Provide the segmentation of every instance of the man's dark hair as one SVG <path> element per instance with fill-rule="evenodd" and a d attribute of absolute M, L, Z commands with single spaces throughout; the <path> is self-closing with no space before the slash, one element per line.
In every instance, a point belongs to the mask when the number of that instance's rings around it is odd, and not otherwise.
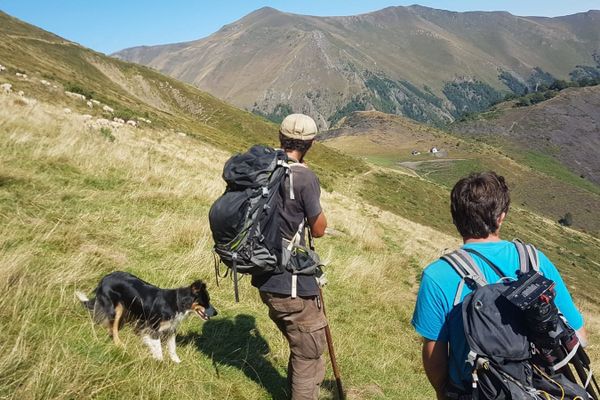
<path fill-rule="evenodd" d="M 463 238 L 485 238 L 499 229 L 498 220 L 501 214 L 508 212 L 510 201 L 509 190 L 504 178 L 491 171 L 489 172 L 473 173 L 457 182 L 451 192 L 451 211 L 453 222 Z"/>
<path fill-rule="evenodd" d="M 292 139 L 287 137 L 280 133 L 279 137 L 281 148 L 286 151 L 292 151 L 296 150 L 304 154 L 309 150 L 312 145 L 313 140 L 308 140 Z"/>

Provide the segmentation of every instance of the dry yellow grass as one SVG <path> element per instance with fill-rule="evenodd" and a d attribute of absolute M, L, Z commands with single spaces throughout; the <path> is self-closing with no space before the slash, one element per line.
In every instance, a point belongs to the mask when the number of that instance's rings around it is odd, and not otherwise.
<path fill-rule="evenodd" d="M 285 398 L 284 377 L 288 348 L 247 279 L 241 283 L 242 303 L 234 304 L 231 283 L 225 278 L 217 288 L 213 276 L 210 232 L 207 221 L 207 209 L 225 187 L 219 175 L 229 154 L 197 140 L 166 130 L 120 128 L 112 132 L 116 140 L 112 143 L 96 129 L 89 128 L 78 113 L 64 114 L 62 109 L 41 102 L 27 105 L 14 104 L 15 96 L 0 96 L 0 323 L 0 398 L 15 399 L 54 398 L 173 398 L 240 399 Z M 419 341 L 409 324 L 418 278 L 423 267 L 445 250 L 459 244 L 456 238 L 356 200 L 354 195 L 324 192 L 323 202 L 333 233 L 316 243 L 328 265 L 329 285 L 324 289 L 338 356 L 350 399 L 432 398 L 431 390 L 425 385 L 419 357 Z M 206 323 L 191 318 L 182 326 L 179 349 L 183 364 L 155 363 L 129 328 L 122 333 L 127 350 L 114 348 L 103 329 L 94 325 L 72 296 L 76 288 L 89 293 L 103 274 L 116 270 L 126 270 L 163 287 L 183 285 L 198 277 L 206 280 L 220 316 Z M 595 344 L 599 329 L 597 302 L 583 303 Z M 322 392 L 322 399 L 335 398 L 329 382 Z"/>
<path fill-rule="evenodd" d="M 73 299 L 73 289 L 78 288 L 89 291 L 101 275 L 116 269 L 128 270 L 162 286 L 169 287 L 184 284 L 199 276 L 208 281 L 216 303 L 226 319 L 241 314 L 256 317 L 255 334 L 267 340 L 271 349 L 266 357 L 282 377 L 287 357 L 287 346 L 275 327 L 268 321 L 254 290 L 242 283 L 243 304 L 232 303 L 230 282 L 224 281 L 221 288 L 214 287 L 210 234 L 207 224 L 207 207 L 225 188 L 220 176 L 227 153 L 172 132 L 124 127 L 113 130 L 114 142 L 108 140 L 75 113 L 64 114 L 62 109 L 47 104 L 15 105 L 13 96 L 2 96 L 0 100 L 0 115 L 4 164 L 0 172 L 3 180 L 2 227 L 0 270 L 5 291 L 1 297 L 2 321 L 11 327 L 3 333 L 0 363 L 5 390 L 1 397 L 19 398 L 114 397 L 127 381 L 127 393 L 149 398 L 169 397 L 167 389 L 181 394 L 193 390 L 207 398 L 259 398 L 280 396 L 272 384 L 256 384 L 236 368 L 227 370 L 232 382 L 219 378 L 211 360 L 190 344 L 179 346 L 188 373 L 175 369 L 159 379 L 159 383 L 147 384 L 148 379 L 173 367 L 144 362 L 149 356 L 135 336 L 125 331 L 126 353 L 114 348 L 101 328 L 95 327 Z M 365 285 L 363 293 L 380 293 L 367 308 L 385 300 L 380 285 L 391 280 L 397 257 L 389 256 L 383 231 L 393 229 L 393 239 L 404 248 L 417 225 L 375 209 L 355 204 L 352 199 L 338 194 L 324 193 L 324 205 L 334 230 L 340 234 L 319 243 L 322 253 L 331 259 L 332 320 L 341 311 L 340 305 L 351 301 L 337 297 L 356 284 Z M 335 323 L 341 365 L 352 363 L 360 336 L 346 333 L 343 323 Z M 357 378 L 346 377 L 353 398 L 367 398 L 360 393 L 369 393 L 373 384 Z M 184 325 L 182 335 L 191 334 L 199 328 L 196 320 Z M 195 376 L 204 376 L 207 382 L 196 381 L 190 388 L 185 384 Z M 32 294 L 39 298 L 34 308 L 28 308 Z M 23 197 L 13 204 L 11 196 Z"/>

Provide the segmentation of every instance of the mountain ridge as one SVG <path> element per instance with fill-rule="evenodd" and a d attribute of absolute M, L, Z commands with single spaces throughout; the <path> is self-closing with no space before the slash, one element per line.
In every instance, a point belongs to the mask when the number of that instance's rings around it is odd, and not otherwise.
<path fill-rule="evenodd" d="M 505 80 L 523 82 L 531 87 L 550 77 L 566 79 L 577 65 L 587 65 L 596 68 L 600 25 L 596 23 L 600 13 L 593 11 L 562 17 L 518 17 L 506 12 L 454 12 L 419 6 L 399 6 L 353 16 L 323 17 L 286 13 L 270 8 L 263 8 L 225 26 L 205 38 L 176 44 L 125 49 L 112 55 L 130 61 L 143 63 L 203 89 L 242 108 L 262 114 L 276 121 L 288 110 L 314 115 L 322 129 L 332 126 L 351 111 L 372 109 L 406 116 L 424 122 L 440 124 L 451 122 L 465 112 L 481 111 L 513 90 L 499 77 L 502 72 Z"/>

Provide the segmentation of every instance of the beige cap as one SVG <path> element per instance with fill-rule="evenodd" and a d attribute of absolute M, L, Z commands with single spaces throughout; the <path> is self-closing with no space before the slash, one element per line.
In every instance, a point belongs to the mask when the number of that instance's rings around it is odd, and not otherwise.
<path fill-rule="evenodd" d="M 313 140 L 317 133 L 317 127 L 315 121 L 309 116 L 302 114 L 290 114 L 281 122 L 280 133 L 284 136 L 292 139 L 307 140 Z"/>

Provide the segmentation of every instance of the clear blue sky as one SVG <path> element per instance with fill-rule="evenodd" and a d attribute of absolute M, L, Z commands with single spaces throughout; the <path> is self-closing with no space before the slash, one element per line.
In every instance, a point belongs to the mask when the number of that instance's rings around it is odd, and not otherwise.
<path fill-rule="evenodd" d="M 372 11 L 394 5 L 411 5 L 416 1 L 356 0 L 298 0 L 294 1 L 224 0 L 78 0 L 0 0 L 0 10 L 73 41 L 101 52 L 109 53 L 132 46 L 171 43 L 193 40 L 210 35 L 224 25 L 230 23 L 263 6 L 269 6 L 283 11 L 304 14 L 327 16 L 336 15 L 350 15 Z M 511 0 L 503 1 L 487 0 L 421 0 L 418 4 L 431 7 L 455 11 L 494 10 L 508 11 L 516 15 L 529 16 L 559 16 L 600 8 L 600 0 Z"/>

